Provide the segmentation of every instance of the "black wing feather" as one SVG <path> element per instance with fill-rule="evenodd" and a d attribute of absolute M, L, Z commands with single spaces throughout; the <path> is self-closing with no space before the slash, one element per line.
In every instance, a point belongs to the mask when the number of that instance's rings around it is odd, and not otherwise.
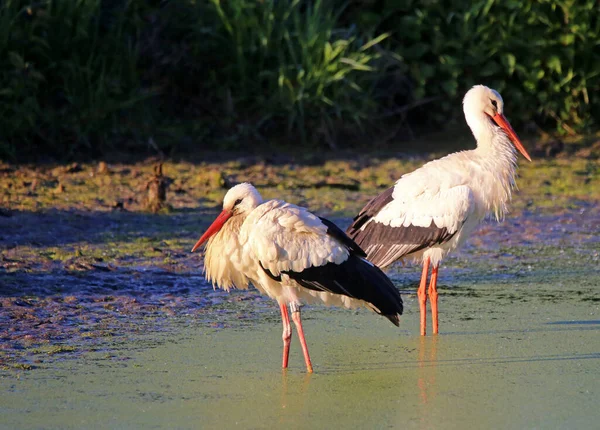
<path fill-rule="evenodd" d="M 373 245 L 382 245 L 374 251 L 370 251 L 366 258 L 379 266 L 385 260 L 389 259 L 388 252 L 390 247 L 394 245 L 415 245 L 393 256 L 394 261 L 401 258 L 426 248 L 444 243 L 448 241 L 455 235 L 458 230 L 450 232 L 446 227 L 440 228 L 432 221 L 429 227 L 422 227 L 411 225 L 404 227 L 391 227 L 380 223 L 374 222 L 369 223 L 363 230 L 358 230 L 355 234 L 353 238 L 359 245 L 367 249 Z"/>
<path fill-rule="evenodd" d="M 354 219 L 353 222 L 347 230 L 347 234 L 363 249 L 367 249 L 373 245 L 381 245 L 375 251 L 368 254 L 367 258 L 378 266 L 385 260 L 389 259 L 388 252 L 390 247 L 394 245 L 415 245 L 403 252 L 393 256 L 394 261 L 407 255 L 429 247 L 447 242 L 455 235 L 458 230 L 450 231 L 445 227 L 440 228 L 432 221 L 428 227 L 422 227 L 413 225 L 393 227 L 373 221 L 361 229 L 365 224 L 373 218 L 389 203 L 393 200 L 393 193 L 394 187 L 390 187 L 367 204 Z"/>
<path fill-rule="evenodd" d="M 328 229 L 327 234 L 331 236 L 337 240 L 345 246 L 350 252 L 362 257 L 366 257 L 366 254 L 363 249 L 342 230 L 338 226 L 332 222 L 324 218 L 320 217 L 319 218 Z"/>
<path fill-rule="evenodd" d="M 285 274 L 307 289 L 343 295 L 356 299 L 363 300 L 373 305 L 375 311 L 389 319 L 395 325 L 399 326 L 399 316 L 403 311 L 403 304 L 400 294 L 391 281 L 378 267 L 363 258 L 365 254 L 361 248 L 331 221 L 321 218 L 322 222 L 328 227 L 327 234 L 333 237 L 349 249 L 349 255 L 347 260 L 339 264 L 331 262 L 321 266 L 312 266 L 299 272 L 291 271 L 283 271 L 277 276 L 260 264 L 262 268 L 268 276 L 277 281 L 281 282 L 281 274 Z"/>
<path fill-rule="evenodd" d="M 354 219 L 352 224 L 347 230 L 347 234 L 352 238 L 354 238 L 356 234 L 364 224 L 377 215 L 381 210 L 384 207 L 393 200 L 393 195 L 394 187 L 390 187 L 380 194 L 369 201 Z"/>

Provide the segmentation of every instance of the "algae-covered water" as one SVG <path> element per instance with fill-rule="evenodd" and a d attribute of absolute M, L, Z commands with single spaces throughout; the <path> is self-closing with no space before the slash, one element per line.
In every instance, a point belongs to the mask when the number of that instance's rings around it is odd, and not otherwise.
<path fill-rule="evenodd" d="M 143 214 L 139 189 L 150 166 L 112 166 L 101 174 L 91 165 L 46 170 L 9 167 L 0 170 L 7 209 L 0 213 L 0 429 L 124 428 L 239 428 L 596 429 L 600 418 L 600 213 L 597 163 L 576 158 L 525 165 L 511 213 L 503 223 L 484 223 L 461 250 L 446 259 L 440 270 L 440 336 L 419 337 L 416 291 L 420 268 L 396 265 L 387 271 L 405 299 L 405 312 L 399 329 L 372 312 L 305 306 L 303 318 L 315 374 L 306 374 L 298 339 L 293 339 L 289 370 L 281 371 L 281 323 L 277 305 L 254 291 L 214 292 L 202 277 L 202 257 L 188 251 L 218 211 L 218 201 L 225 192 L 216 173 L 221 167 L 235 173 L 235 180 L 263 181 L 260 188 L 267 197 L 280 197 L 305 206 L 345 227 L 366 199 L 419 161 L 390 160 L 366 163 L 330 162 L 322 166 L 193 165 L 172 163 L 164 168 L 174 179 L 167 198 L 171 209 L 157 215 Z M 298 188 L 304 177 L 319 178 L 337 176 L 340 183 Z"/>
<path fill-rule="evenodd" d="M 455 295 L 441 299 L 441 336 L 418 337 L 415 295 L 405 295 L 408 310 L 399 330 L 384 319 L 369 313 L 319 308 L 305 309 L 306 330 L 316 373 L 306 375 L 299 345 L 293 341 L 290 369 L 280 370 L 281 340 L 275 307 L 268 314 L 267 320 L 250 325 L 232 325 L 222 329 L 209 328 L 179 317 L 169 334 L 146 334 L 118 347 L 108 356 L 99 351 L 76 359 L 55 362 L 47 367 L 2 380 L 3 394 L 0 408 L 3 428 L 401 428 L 430 429 L 477 428 L 572 428 L 596 428 L 600 414 L 598 407 L 600 351 L 600 322 L 597 302 L 582 301 L 580 296 L 563 295 L 563 285 L 531 282 L 511 286 L 489 283 L 476 287 L 476 295 L 455 286 Z M 569 286 L 590 275 L 570 276 Z M 562 297 L 559 301 L 547 300 L 548 296 Z"/>
<path fill-rule="evenodd" d="M 299 344 L 294 337 L 289 370 L 281 371 L 281 325 L 276 305 L 252 291 L 228 294 L 213 291 L 196 276 L 196 289 L 154 299 L 156 303 L 182 300 L 168 317 L 153 318 L 133 313 L 126 318 L 130 325 L 118 326 L 98 344 L 83 338 L 69 344 L 79 348 L 64 357 L 38 351 L 29 357 L 30 371 L 3 373 L 0 410 L 3 428 L 387 428 L 446 429 L 469 428 L 537 429 L 596 429 L 600 414 L 598 399 L 600 392 L 600 282 L 598 236 L 575 228 L 569 235 L 578 246 L 559 245 L 566 231 L 554 240 L 549 234 L 545 244 L 510 248 L 487 243 L 485 233 L 444 266 L 440 300 L 440 336 L 418 337 L 418 306 L 414 292 L 419 270 L 411 267 L 395 267 L 389 274 L 401 286 L 406 310 L 399 329 L 371 312 L 307 306 L 303 312 L 315 374 L 306 374 Z M 154 283 L 140 275 L 142 281 L 156 289 L 156 283 L 177 286 L 167 275 L 153 272 Z M 525 218 L 501 227 L 506 230 L 541 220 Z M 503 236 L 498 230 L 491 237 Z"/>

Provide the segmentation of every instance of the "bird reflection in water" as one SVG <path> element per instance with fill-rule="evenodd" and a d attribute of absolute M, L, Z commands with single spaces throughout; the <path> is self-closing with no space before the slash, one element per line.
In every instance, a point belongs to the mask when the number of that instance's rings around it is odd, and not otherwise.
<path fill-rule="evenodd" d="M 437 393 L 436 377 L 437 369 L 437 348 L 438 336 L 420 337 L 418 368 L 418 376 L 417 383 L 419 391 L 419 399 L 420 415 L 422 424 L 426 424 L 425 420 L 429 419 L 430 415 L 430 404 L 435 401 Z"/>
<path fill-rule="evenodd" d="M 312 373 L 307 373 L 302 376 L 302 384 L 298 384 L 296 380 L 291 383 L 292 387 L 296 387 L 290 395 L 292 397 L 292 401 L 288 403 L 288 377 L 289 377 L 287 369 L 283 369 L 282 374 L 281 408 L 282 412 L 279 420 L 281 424 L 292 423 L 296 426 L 303 415 L 302 411 L 305 411 L 305 404 Z M 299 378 L 301 375 L 292 375 L 291 378 Z M 294 390 L 300 387 L 299 392 Z M 293 407 L 288 408 L 288 404 Z"/>

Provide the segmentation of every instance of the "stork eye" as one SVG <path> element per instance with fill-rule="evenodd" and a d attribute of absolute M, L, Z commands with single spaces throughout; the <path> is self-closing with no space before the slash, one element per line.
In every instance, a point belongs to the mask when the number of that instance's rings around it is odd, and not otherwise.
<path fill-rule="evenodd" d="M 497 101 L 492 99 L 490 99 L 492 104 L 496 109 L 498 108 L 497 103 Z"/>
<path fill-rule="evenodd" d="M 234 207 L 241 203 L 243 199 L 237 199 L 234 203 Z"/>

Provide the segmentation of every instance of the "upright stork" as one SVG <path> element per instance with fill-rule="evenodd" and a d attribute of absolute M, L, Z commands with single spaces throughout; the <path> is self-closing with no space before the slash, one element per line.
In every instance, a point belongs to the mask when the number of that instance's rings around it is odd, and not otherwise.
<path fill-rule="evenodd" d="M 430 264 L 432 268 L 428 294 L 431 303 L 433 333 L 438 334 L 437 280 L 439 264 L 446 255 L 463 243 L 465 239 L 486 216 L 493 215 L 500 221 L 507 212 L 512 190 L 516 185 L 517 149 L 530 162 L 530 157 L 505 116 L 503 99 L 498 92 L 483 85 L 476 85 L 467 92 L 463 101 L 463 108 L 466 120 L 477 142 L 476 149 L 457 152 L 427 163 L 415 171 L 405 174 L 391 187 L 371 200 L 355 218 L 347 233 L 366 253 L 369 260 L 381 268 L 385 268 L 399 259 L 412 258 L 423 265 L 420 284 L 417 292 L 420 308 L 420 326 L 421 336 L 426 334 L 426 287 Z"/>

